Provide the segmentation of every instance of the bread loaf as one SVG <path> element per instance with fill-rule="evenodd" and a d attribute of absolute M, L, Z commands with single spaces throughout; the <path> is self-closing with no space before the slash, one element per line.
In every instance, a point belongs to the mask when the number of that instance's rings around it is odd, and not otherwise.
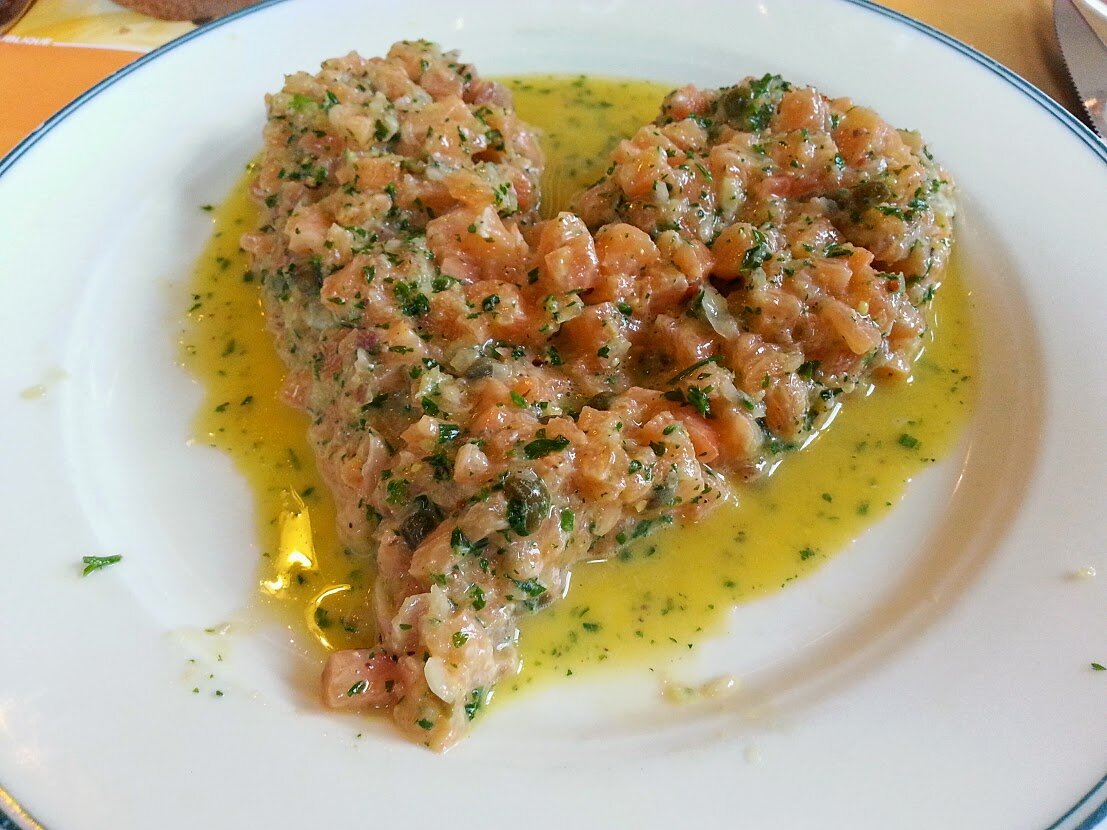
<path fill-rule="evenodd" d="M 224 15 L 255 3 L 258 0 L 117 0 L 120 4 L 139 12 L 165 20 L 205 20 Z"/>

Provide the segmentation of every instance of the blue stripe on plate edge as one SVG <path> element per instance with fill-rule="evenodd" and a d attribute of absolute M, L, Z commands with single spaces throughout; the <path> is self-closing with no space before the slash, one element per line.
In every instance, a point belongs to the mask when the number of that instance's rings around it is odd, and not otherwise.
<path fill-rule="evenodd" d="M 1071 808 L 1055 822 L 1045 830 L 1094 830 L 1105 825 L 1101 824 L 1107 817 L 1107 775 L 1104 775 L 1094 787 L 1087 793 Z M 1097 807 L 1090 806 L 1095 798 L 1100 795 L 1104 796 Z M 1091 810 L 1081 819 L 1080 815 L 1087 810 Z M 1072 824 L 1069 819 L 1079 824 Z"/>
<path fill-rule="evenodd" d="M 1099 139 L 1092 130 L 1040 89 L 993 59 L 961 41 L 902 13 L 878 5 L 872 0 L 841 0 L 896 21 L 940 42 L 969 58 L 987 70 L 1001 77 L 1051 115 L 1077 137 L 1103 161 L 1107 164 L 1107 143 Z M 117 71 L 83 93 L 44 122 L 0 160 L 0 176 L 4 175 L 24 154 L 59 123 L 102 91 L 153 60 L 187 42 L 225 24 L 287 0 L 264 0 L 258 3 L 212 21 L 157 48 Z M 1104 775 L 1075 805 L 1044 830 L 1092 830 L 1107 817 L 1107 775 Z M 1095 797 L 1104 796 L 1099 805 L 1082 819 L 1078 815 Z M 45 830 L 30 814 L 23 811 L 23 815 L 33 828 Z M 14 804 L 14 798 L 0 786 L 0 792 Z M 4 830 L 5 816 L 0 812 L 0 830 Z M 1079 824 L 1066 824 L 1070 819 L 1078 820 Z"/>

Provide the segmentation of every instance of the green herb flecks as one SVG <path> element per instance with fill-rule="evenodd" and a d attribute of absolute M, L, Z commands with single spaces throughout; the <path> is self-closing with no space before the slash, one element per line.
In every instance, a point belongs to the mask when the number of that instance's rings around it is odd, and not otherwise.
<path fill-rule="evenodd" d="M 711 416 L 711 407 L 709 398 L 707 393 L 711 390 L 711 386 L 701 390 L 698 386 L 690 386 L 687 391 L 687 399 L 690 404 L 695 407 L 701 416 L 707 418 Z"/>
<path fill-rule="evenodd" d="M 767 237 L 760 230 L 753 229 L 754 245 L 745 251 L 740 268 L 741 274 L 748 274 L 760 267 L 772 257 L 772 249 L 768 244 Z"/>
<path fill-rule="evenodd" d="M 123 557 L 120 555 L 101 556 L 86 556 L 81 558 L 84 565 L 82 575 L 87 576 L 93 572 L 102 569 L 119 562 Z"/>
<path fill-rule="evenodd" d="M 672 377 L 667 382 L 668 385 L 673 385 L 688 377 L 701 368 L 711 363 L 717 363 L 720 359 L 720 355 L 715 355 L 703 359 L 691 365 Z"/>
<path fill-rule="evenodd" d="M 479 687 L 471 691 L 469 700 L 464 705 L 464 709 L 468 720 L 472 721 L 481 709 L 483 705 L 485 695 L 483 687 Z"/>
<path fill-rule="evenodd" d="M 353 684 L 347 692 L 347 697 L 354 697 L 363 694 L 368 690 L 369 684 L 367 680 L 363 679 Z"/>
<path fill-rule="evenodd" d="M 524 456 L 529 460 L 535 460 L 556 452 L 561 452 L 571 445 L 569 439 L 563 436 L 557 436 L 550 438 L 546 436 L 545 430 L 539 430 L 535 439 L 525 445 L 523 449 Z"/>

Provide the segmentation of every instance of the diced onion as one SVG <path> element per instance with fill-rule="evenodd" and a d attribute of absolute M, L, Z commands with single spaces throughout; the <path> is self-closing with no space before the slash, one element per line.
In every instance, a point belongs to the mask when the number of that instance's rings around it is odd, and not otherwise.
<path fill-rule="evenodd" d="M 725 298 L 709 283 L 704 285 L 701 303 L 705 319 L 720 336 L 728 339 L 737 337 L 740 333 L 740 329 L 736 320 L 729 310 Z"/>

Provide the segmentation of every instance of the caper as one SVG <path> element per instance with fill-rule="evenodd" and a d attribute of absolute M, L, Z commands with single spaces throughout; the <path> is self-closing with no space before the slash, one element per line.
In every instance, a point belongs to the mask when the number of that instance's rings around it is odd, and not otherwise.
<path fill-rule="evenodd" d="M 719 100 L 719 105 L 728 122 L 739 130 L 757 132 L 767 128 L 783 96 L 789 85 L 778 76 L 766 74 L 761 78 L 731 88 L 722 94 Z"/>
<path fill-rule="evenodd" d="M 676 495 L 678 484 L 678 476 L 671 470 L 670 473 L 662 483 L 655 485 L 649 498 L 647 504 L 647 509 L 657 509 L 662 507 L 671 506 L 675 503 Z"/>
<path fill-rule="evenodd" d="M 503 489 L 506 497 L 510 500 L 532 501 L 537 498 L 549 500 L 548 492 L 542 480 L 533 469 L 527 468 L 509 474 L 504 478 Z"/>
<path fill-rule="evenodd" d="M 533 470 L 526 469 L 508 475 L 503 484 L 503 489 L 507 502 L 507 518 L 509 526 L 520 536 L 527 536 L 536 531 L 542 522 L 549 516 L 551 504 L 549 493 L 543 482 Z"/>
<path fill-rule="evenodd" d="M 606 411 L 610 409 L 615 397 L 614 393 L 608 392 L 602 392 L 593 396 L 587 401 L 585 405 L 594 409 L 601 411 Z"/>
<path fill-rule="evenodd" d="M 399 533 L 410 548 L 414 551 L 423 541 L 441 522 L 443 518 L 443 514 L 439 507 L 431 501 L 427 495 L 420 495 L 415 498 L 413 511 L 404 519 L 399 528 Z"/>
<path fill-rule="evenodd" d="M 892 200 L 894 195 L 890 186 L 884 181 L 877 179 L 871 179 L 859 184 L 851 190 L 848 196 L 849 207 L 854 211 L 861 212 L 869 208 Z"/>
<path fill-rule="evenodd" d="M 493 361 L 486 357 L 482 357 L 477 359 L 465 370 L 464 375 L 465 379 L 474 380 L 491 376 L 493 373 Z"/>
<path fill-rule="evenodd" d="M 751 100 L 748 89 L 739 86 L 731 88 L 720 97 L 719 102 L 720 106 L 728 119 L 737 119 L 742 117 L 748 109 Z"/>

